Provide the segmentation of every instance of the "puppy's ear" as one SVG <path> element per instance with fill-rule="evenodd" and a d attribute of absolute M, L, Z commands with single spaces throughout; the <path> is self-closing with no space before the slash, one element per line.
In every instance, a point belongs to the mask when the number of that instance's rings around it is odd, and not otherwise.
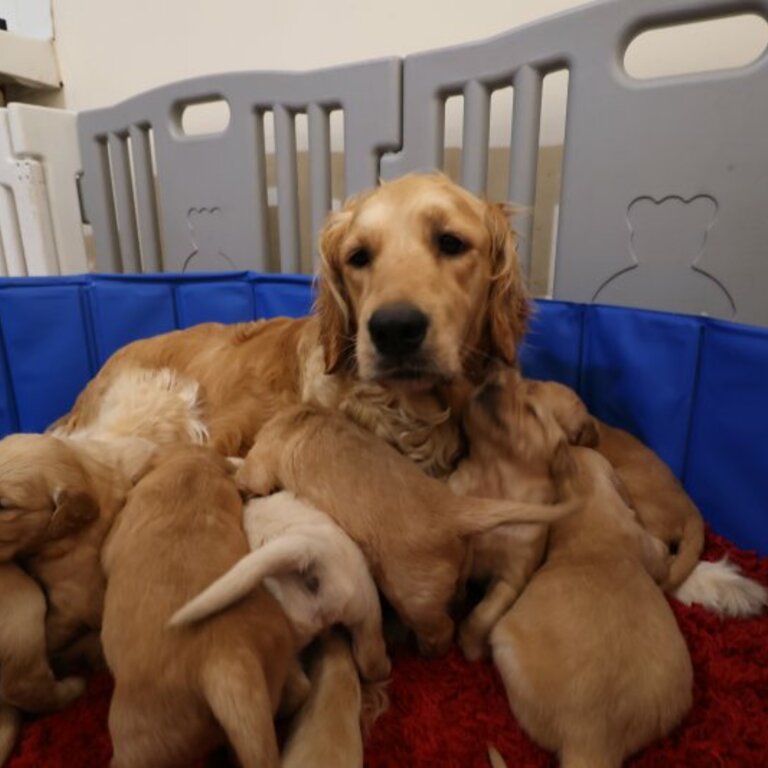
<path fill-rule="evenodd" d="M 134 485 L 152 469 L 155 463 L 153 459 L 157 456 L 158 446 L 145 438 L 135 438 L 127 438 L 121 442 L 120 448 L 119 461 L 120 468 L 132 486 Z"/>
<path fill-rule="evenodd" d="M 314 311 L 319 320 L 320 338 L 325 358 L 325 373 L 330 374 L 336 372 L 344 365 L 350 363 L 353 358 L 355 323 L 342 275 L 340 246 L 353 215 L 350 208 L 330 215 L 320 236 L 320 267 Z"/>
<path fill-rule="evenodd" d="M 492 275 L 486 310 L 486 334 L 487 354 L 500 359 L 508 365 L 516 365 L 519 344 L 525 333 L 531 309 L 516 251 L 516 237 L 507 219 L 512 209 L 500 204 L 487 204 L 486 221 L 491 238 Z"/>
<path fill-rule="evenodd" d="M 599 434 L 596 421 L 591 415 L 587 414 L 586 418 L 581 423 L 581 425 L 574 436 L 573 444 L 586 447 L 593 448 L 597 447 L 599 440 Z"/>
<path fill-rule="evenodd" d="M 65 489 L 54 491 L 54 498 L 55 508 L 47 528 L 47 535 L 49 539 L 59 539 L 74 533 L 96 520 L 99 516 L 99 508 L 97 502 L 91 494 L 83 490 Z"/>

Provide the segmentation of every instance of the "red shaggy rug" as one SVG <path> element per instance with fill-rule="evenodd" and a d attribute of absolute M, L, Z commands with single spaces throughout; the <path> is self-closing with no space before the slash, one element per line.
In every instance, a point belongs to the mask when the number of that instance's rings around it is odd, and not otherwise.
<path fill-rule="evenodd" d="M 368 740 L 366 758 L 367 768 L 487 768 L 486 743 L 495 743 L 512 768 L 542 768 L 555 764 L 549 755 L 532 744 L 515 723 L 509 711 L 500 681 L 490 663 L 467 663 L 456 650 L 444 659 L 430 662 L 404 651 L 395 657 L 390 710 L 377 722 Z M 664 741 L 652 746 L 629 763 L 634 768 L 742 768 L 768 767 L 768 616 L 749 620 L 722 620 L 698 607 L 673 606 L 690 649 L 695 669 L 695 706 L 680 728 Z M 111 682 L 104 674 L 93 679 L 85 696 L 64 712 L 27 721 L 8 768 L 100 768 L 109 764 L 111 748 L 106 726 Z M 768 586 L 768 559 L 737 550 L 718 536 L 709 535 L 705 557 L 712 560 L 727 554 L 750 575 Z"/>

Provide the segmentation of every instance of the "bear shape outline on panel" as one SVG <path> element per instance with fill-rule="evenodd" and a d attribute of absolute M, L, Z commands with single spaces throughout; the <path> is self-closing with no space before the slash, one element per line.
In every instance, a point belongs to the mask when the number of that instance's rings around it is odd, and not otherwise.
<path fill-rule="evenodd" d="M 187 222 L 190 233 L 190 239 L 193 249 L 187 257 L 184 264 L 183 271 L 225 271 L 237 268 L 222 250 L 220 244 L 225 241 L 225 230 L 226 224 L 222 209 L 216 205 L 211 207 L 196 207 L 190 208 L 187 214 Z"/>
<path fill-rule="evenodd" d="M 658 199 L 648 196 L 637 197 L 628 206 L 626 219 L 629 231 L 629 249 L 633 264 L 620 270 L 605 281 L 594 294 L 592 302 L 625 305 L 731 319 L 736 313 L 735 303 L 725 285 L 716 277 L 699 265 L 706 251 L 709 234 L 717 221 L 718 205 L 713 196 L 702 194 L 687 198 L 671 195 Z"/>

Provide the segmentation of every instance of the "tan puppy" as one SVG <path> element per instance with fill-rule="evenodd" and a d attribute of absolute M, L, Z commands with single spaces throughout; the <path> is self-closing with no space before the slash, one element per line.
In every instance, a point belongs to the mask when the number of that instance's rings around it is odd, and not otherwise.
<path fill-rule="evenodd" d="M 640 525 L 620 490 L 620 481 L 606 460 L 593 450 L 566 446 L 564 440 L 556 450 L 554 469 L 563 495 L 581 499 L 581 508 L 571 516 L 551 524 L 547 558 L 509 612 L 499 622 L 490 636 L 494 660 L 503 678 L 512 710 L 523 728 L 543 747 L 557 752 L 565 768 L 618 768 L 626 757 L 671 731 L 689 710 L 692 699 L 692 668 L 688 651 L 673 614 L 657 583 L 667 577 L 668 558 L 665 544 L 649 535 Z"/>
<path fill-rule="evenodd" d="M 557 499 L 551 471 L 552 445 L 557 443 L 563 431 L 572 443 L 593 444 L 596 439 L 594 420 L 576 395 L 562 385 L 524 380 L 515 369 L 500 369 L 475 393 L 465 409 L 464 424 L 470 451 L 449 480 L 449 487 L 458 494 L 552 504 Z M 472 578 L 489 582 L 487 593 L 462 624 L 458 640 L 466 657 L 472 660 L 479 658 L 486 649 L 488 636 L 498 620 L 514 602 L 543 558 L 546 545 L 547 527 L 540 524 L 502 526 L 474 537 L 472 541 Z M 542 406 L 544 401 L 555 401 L 558 407 L 555 414 Z"/>
<path fill-rule="evenodd" d="M 168 620 L 177 609 L 250 551 L 242 527 L 242 502 L 231 475 L 232 467 L 212 450 L 193 446 L 164 450 L 153 469 L 134 488 L 104 550 L 103 561 L 108 578 L 102 635 L 105 655 L 116 682 L 109 718 L 116 768 L 147 768 L 188 765 L 226 737 L 244 768 L 279 765 L 273 720 L 289 666 L 295 657 L 296 639 L 276 600 L 259 588 L 233 607 L 192 628 L 167 628 Z"/>
<path fill-rule="evenodd" d="M 680 586 L 694 569 L 699 560 L 704 544 L 704 522 L 699 511 L 669 468 L 656 454 L 628 432 L 600 422 L 598 450 L 610 462 L 621 478 L 631 497 L 641 523 L 650 533 L 664 542 L 669 550 L 671 561 L 668 577 L 663 585 L 669 592 Z"/>
<path fill-rule="evenodd" d="M 424 475 L 413 463 L 338 413 L 310 406 L 298 406 L 286 410 L 264 426 L 237 477 L 241 486 L 257 494 L 266 494 L 280 486 L 292 491 L 326 513 L 357 543 L 368 561 L 374 579 L 407 626 L 415 631 L 423 652 L 434 654 L 446 653 L 453 636 L 453 622 L 447 612 L 464 572 L 469 536 L 503 523 L 549 521 L 568 511 L 560 507 L 460 498 L 451 493 L 443 484 Z"/>
<path fill-rule="evenodd" d="M 197 621 L 237 601 L 262 582 L 278 600 L 290 620 L 302 647 L 309 644 L 318 634 L 336 624 L 345 625 L 351 633 L 354 656 L 363 677 L 371 681 L 389 678 L 391 668 L 382 634 L 382 622 L 379 596 L 364 557 L 357 546 L 329 516 L 298 499 L 290 492 L 284 491 L 249 501 L 244 510 L 244 527 L 252 552 L 173 616 L 171 623 L 177 625 Z"/>
<path fill-rule="evenodd" d="M 46 599 L 39 585 L 14 563 L 1 563 L 0 568 L 0 678 L 0 765 L 4 764 L 13 749 L 20 725 L 17 707 L 29 712 L 43 712 L 61 709 L 82 693 L 85 686 L 83 679 L 71 677 L 57 682 L 48 662 L 45 633 Z"/>
<path fill-rule="evenodd" d="M 362 705 L 362 691 L 354 660 L 348 643 L 339 633 L 331 632 L 324 637 L 312 671 L 312 688 L 308 698 L 292 724 L 290 733 L 283 750 L 281 764 L 282 768 L 308 768 L 312 766 L 332 768 L 363 768 L 363 739 L 360 720 Z"/>

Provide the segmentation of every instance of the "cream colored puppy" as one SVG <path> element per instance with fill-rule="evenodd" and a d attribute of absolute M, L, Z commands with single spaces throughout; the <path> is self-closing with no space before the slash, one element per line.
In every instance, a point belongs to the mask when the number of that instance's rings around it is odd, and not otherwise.
<path fill-rule="evenodd" d="M 364 557 L 352 540 L 325 514 L 305 503 L 288 491 L 249 501 L 245 508 L 243 517 L 246 534 L 253 551 L 174 615 L 170 624 L 181 625 L 195 622 L 240 600 L 263 581 L 280 603 L 291 621 L 302 645 L 307 645 L 321 632 L 335 624 L 348 626 L 352 637 L 354 657 L 362 675 L 369 680 L 380 680 L 389 676 L 390 666 L 382 634 L 381 611 L 377 591 Z"/>
<path fill-rule="evenodd" d="M 547 558 L 513 606 L 495 627 L 490 637 L 494 660 L 502 676 L 512 710 L 525 731 L 544 748 L 557 752 L 565 768 L 619 768 L 627 757 L 654 740 L 665 736 L 681 721 L 691 706 L 693 679 L 690 656 L 674 616 L 658 584 L 667 578 L 669 561 L 666 545 L 642 529 L 633 510 L 626 504 L 617 475 L 606 460 L 593 450 L 566 446 L 564 442 L 558 447 L 554 467 L 562 495 L 581 499 L 581 509 L 550 526 Z"/>

